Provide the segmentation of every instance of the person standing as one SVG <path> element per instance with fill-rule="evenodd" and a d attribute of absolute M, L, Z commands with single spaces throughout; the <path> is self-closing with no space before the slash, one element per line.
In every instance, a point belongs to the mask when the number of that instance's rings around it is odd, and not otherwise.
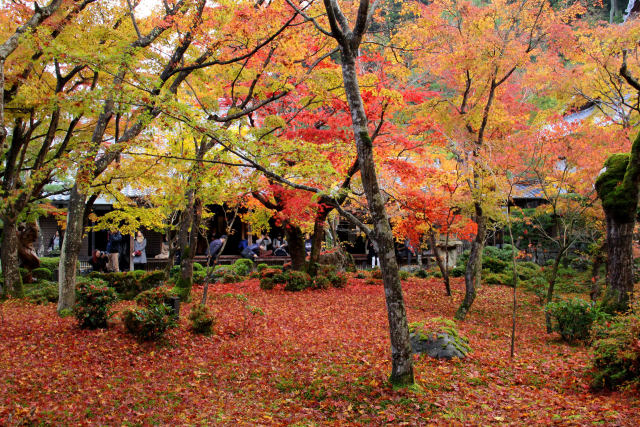
<path fill-rule="evenodd" d="M 367 242 L 367 247 L 368 257 L 371 261 L 371 268 L 379 267 L 380 266 L 379 261 L 378 252 L 376 244 L 370 238 Z"/>
<path fill-rule="evenodd" d="M 59 230 L 56 230 L 54 235 L 50 240 L 48 248 L 48 252 L 51 253 L 56 252 L 57 254 L 60 250 L 61 246 L 61 240 Z"/>
<path fill-rule="evenodd" d="M 222 235 L 221 237 L 212 241 L 209 246 L 206 253 L 207 257 L 207 266 L 215 265 L 218 257 L 227 239 L 227 235 Z"/>
<path fill-rule="evenodd" d="M 142 232 L 138 230 L 135 240 L 134 239 L 133 256 L 134 270 L 146 270 L 147 259 L 146 254 L 146 248 L 147 242 Z"/>
<path fill-rule="evenodd" d="M 121 234 L 118 230 L 112 230 L 109 236 L 107 247 L 108 256 L 109 260 L 109 269 L 114 272 L 119 272 L 119 260 L 123 238 Z"/>

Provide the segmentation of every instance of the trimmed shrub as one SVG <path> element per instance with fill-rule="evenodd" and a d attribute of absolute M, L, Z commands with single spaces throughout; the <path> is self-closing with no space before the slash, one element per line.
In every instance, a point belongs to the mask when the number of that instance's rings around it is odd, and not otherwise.
<path fill-rule="evenodd" d="M 171 298 L 177 296 L 172 288 L 164 287 L 157 287 L 159 288 L 150 289 L 146 291 L 141 292 L 134 300 L 138 306 L 147 307 L 154 305 L 160 304 L 164 304 L 169 305 Z"/>
<path fill-rule="evenodd" d="M 253 261 L 249 259 L 243 258 L 236 260 L 233 265 L 236 273 L 241 276 L 245 276 L 247 275 L 252 271 L 253 267 Z"/>
<path fill-rule="evenodd" d="M 24 289 L 25 297 L 30 301 L 37 304 L 46 304 L 50 302 L 57 302 L 58 298 L 58 284 L 47 280 L 43 280 L 32 284 L 25 284 Z"/>
<path fill-rule="evenodd" d="M 263 278 L 267 277 L 272 278 L 276 275 L 279 274 L 283 274 L 280 270 L 271 268 L 267 268 L 260 270 L 259 274 L 261 278 Z"/>
<path fill-rule="evenodd" d="M 207 274 L 206 270 L 203 269 L 198 271 L 194 270 L 193 273 L 193 283 L 196 284 L 203 284 L 205 283 L 207 278 Z"/>
<path fill-rule="evenodd" d="M 117 301 L 117 295 L 114 289 L 107 286 L 105 281 L 97 279 L 88 279 L 90 280 L 79 281 L 76 291 L 76 304 L 74 308 L 74 314 L 78 321 L 80 328 L 87 329 L 106 328 L 110 306 Z"/>
<path fill-rule="evenodd" d="M 609 316 L 597 305 L 579 298 L 548 303 L 545 308 L 554 321 L 552 325 L 552 330 L 558 332 L 565 341 L 572 342 L 577 340 L 586 341 L 590 338 L 590 331 L 594 322 L 606 320 Z"/>
<path fill-rule="evenodd" d="M 222 282 L 225 283 L 235 283 L 239 282 L 243 280 L 242 276 L 239 276 L 236 272 L 232 271 L 225 273 L 222 277 Z"/>
<path fill-rule="evenodd" d="M 329 275 L 328 278 L 332 286 L 336 288 L 342 288 L 346 287 L 347 283 L 347 278 L 346 274 L 342 273 L 338 272 L 340 273 L 334 273 Z"/>
<path fill-rule="evenodd" d="M 266 263 L 261 263 L 256 266 L 258 272 L 263 272 L 261 271 L 269 267 Z"/>
<path fill-rule="evenodd" d="M 164 280 L 164 273 L 161 271 L 148 272 L 140 271 L 132 272 L 105 273 L 97 272 L 93 272 L 89 274 L 89 278 L 97 278 L 106 281 L 110 287 L 114 288 L 118 294 L 122 299 L 129 300 L 134 299 L 139 293 L 162 284 Z"/>
<path fill-rule="evenodd" d="M 273 278 L 268 277 L 264 277 L 260 279 L 260 283 L 259 285 L 261 289 L 266 290 L 272 290 L 275 286 L 275 284 Z"/>
<path fill-rule="evenodd" d="M 311 278 L 308 273 L 303 272 L 299 271 L 290 271 L 286 273 L 286 278 L 285 291 L 300 291 L 308 288 L 313 285 Z"/>
<path fill-rule="evenodd" d="M 51 271 L 57 270 L 59 268 L 59 264 L 60 258 L 58 257 L 43 257 L 39 258 L 40 262 L 40 266 L 41 268 L 45 268 Z"/>
<path fill-rule="evenodd" d="M 31 272 L 34 279 L 38 280 L 45 280 L 49 281 L 53 280 L 53 274 L 51 270 L 47 268 L 40 267 L 35 269 Z"/>
<path fill-rule="evenodd" d="M 400 280 L 407 280 L 410 276 L 410 272 L 405 270 L 400 270 L 399 272 L 399 276 Z"/>
<path fill-rule="evenodd" d="M 609 321 L 594 326 L 592 337 L 594 341 L 592 346 L 594 355 L 592 365 L 593 371 L 591 385 L 593 389 L 616 389 L 627 384 L 640 382 L 640 303 L 636 302 L 632 311 L 616 316 Z"/>
<path fill-rule="evenodd" d="M 482 268 L 488 270 L 493 273 L 502 273 L 509 265 L 509 263 L 498 258 L 490 257 L 483 257 Z"/>
<path fill-rule="evenodd" d="M 194 262 L 193 265 L 193 270 L 194 272 L 199 271 L 204 271 L 205 269 L 203 265 L 197 262 Z"/>
<path fill-rule="evenodd" d="M 330 287 L 331 283 L 329 279 L 325 276 L 321 275 L 317 275 L 313 280 L 313 288 L 316 289 L 327 289 Z"/>
<path fill-rule="evenodd" d="M 215 323 L 215 318 L 208 307 L 208 306 L 202 304 L 198 304 L 193 306 L 189 315 L 188 318 L 190 322 L 190 327 L 193 332 L 199 334 L 207 335 L 211 335 L 213 331 L 213 326 Z"/>
<path fill-rule="evenodd" d="M 356 279 L 365 279 L 366 277 L 366 275 L 362 272 L 357 272 L 357 274 L 355 276 Z"/>
<path fill-rule="evenodd" d="M 376 267 L 377 268 L 372 269 L 370 273 L 370 276 L 375 279 L 382 279 L 382 273 L 380 269 Z"/>
<path fill-rule="evenodd" d="M 466 269 L 466 265 L 462 264 L 463 265 L 458 264 L 451 270 L 450 275 L 452 277 L 462 277 L 465 275 Z"/>
<path fill-rule="evenodd" d="M 277 284 L 282 284 L 286 283 L 286 277 L 285 273 L 277 273 L 272 276 L 272 278 L 274 283 Z"/>
<path fill-rule="evenodd" d="M 424 269 L 420 269 L 416 271 L 415 275 L 417 278 L 421 278 L 424 279 L 430 277 L 430 274 Z"/>
<path fill-rule="evenodd" d="M 156 341 L 162 338 L 167 329 L 176 326 L 176 320 L 170 308 L 164 304 L 154 304 L 147 307 L 139 307 L 132 309 L 125 310 L 123 313 L 123 321 L 126 329 L 140 341 Z"/>

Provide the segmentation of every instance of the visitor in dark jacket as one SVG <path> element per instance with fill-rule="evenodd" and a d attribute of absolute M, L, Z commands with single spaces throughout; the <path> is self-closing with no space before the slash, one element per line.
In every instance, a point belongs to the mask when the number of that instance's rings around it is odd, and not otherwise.
<path fill-rule="evenodd" d="M 213 240 L 210 244 L 206 254 L 207 256 L 207 265 L 211 265 L 215 263 L 227 239 L 227 235 L 222 235 L 220 238 Z"/>

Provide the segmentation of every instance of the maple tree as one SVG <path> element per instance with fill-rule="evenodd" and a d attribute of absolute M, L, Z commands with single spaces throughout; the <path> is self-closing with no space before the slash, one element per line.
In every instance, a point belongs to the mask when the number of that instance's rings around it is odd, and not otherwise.
<path fill-rule="evenodd" d="M 637 131 L 640 93 L 640 87 L 638 83 L 639 67 L 636 54 L 637 48 L 636 43 L 640 22 L 635 17 L 620 25 L 600 26 L 581 25 L 575 33 L 579 48 L 573 59 L 582 62 L 582 77 L 575 86 L 581 96 L 594 104 L 604 118 L 600 120 L 600 128 L 613 139 L 628 142 Z M 605 214 L 607 251 L 608 255 L 607 284 L 605 303 L 612 310 L 626 310 L 633 293 L 633 231 L 636 222 L 640 176 L 638 166 L 640 151 L 640 136 L 635 135 L 631 144 L 630 152 L 619 146 L 621 153 L 613 154 L 604 162 L 604 168 L 596 182 L 596 189 Z M 599 42 L 595 43 L 589 37 L 597 37 Z"/>
<path fill-rule="evenodd" d="M 526 125 L 528 113 L 524 83 L 532 67 L 553 66 L 559 61 L 554 44 L 545 44 L 550 33 L 561 39 L 566 26 L 564 22 L 581 10 L 578 3 L 562 11 L 555 11 L 547 1 L 495 2 L 478 5 L 467 2 L 438 1 L 416 9 L 419 18 L 404 29 L 405 50 L 418 51 L 420 55 L 407 55 L 407 61 L 424 70 L 423 83 L 440 88 L 445 102 L 425 102 L 429 109 L 425 114 L 435 114 L 441 126 L 441 130 L 453 153 L 468 166 L 470 178 L 470 188 L 474 203 L 473 219 L 477 228 L 465 274 L 466 298 L 460 306 L 456 318 L 464 319 L 476 296 L 476 290 L 480 280 L 483 247 L 489 219 L 498 205 L 492 195 L 493 179 L 488 179 L 491 169 L 491 152 L 508 136 Z"/>
<path fill-rule="evenodd" d="M 0 129 L 0 152 L 2 156 L 3 168 L 0 174 L 2 181 L 0 218 L 3 224 L 2 235 L 2 259 L 5 281 L 3 288 L 3 295 L 21 296 L 22 292 L 20 276 L 18 271 L 17 240 L 17 224 L 26 219 L 33 221 L 33 204 L 43 197 L 43 189 L 55 177 L 62 178 L 61 173 L 73 163 L 68 153 L 76 143 L 74 136 L 82 117 L 76 106 L 86 100 L 93 87 L 89 84 L 94 76 L 79 65 L 58 56 L 56 45 L 66 38 L 77 22 L 77 15 L 94 1 L 64 3 L 54 2 L 41 9 L 36 5 L 32 12 L 28 7 L 18 9 L 18 13 L 6 15 L 17 20 L 26 19 L 2 46 L 0 56 Z M 13 124 L 6 140 L 5 109 Z"/>

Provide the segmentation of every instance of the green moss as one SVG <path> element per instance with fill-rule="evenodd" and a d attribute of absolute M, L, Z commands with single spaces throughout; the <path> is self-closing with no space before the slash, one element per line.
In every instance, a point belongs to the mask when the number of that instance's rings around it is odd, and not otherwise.
<path fill-rule="evenodd" d="M 618 153 L 610 156 L 605 162 L 604 166 L 605 170 L 597 179 L 595 184 L 598 195 L 602 202 L 603 207 L 606 212 L 620 222 L 630 222 L 634 219 L 637 203 L 637 191 L 629 190 L 623 183 L 630 156 L 628 153 Z"/>
<path fill-rule="evenodd" d="M 179 296 L 181 301 L 186 302 L 190 302 L 190 294 L 192 286 L 192 280 L 188 279 L 183 279 L 182 277 L 178 277 L 176 281 L 175 292 Z"/>
<path fill-rule="evenodd" d="M 596 179 L 596 188 L 598 195 L 602 202 L 605 212 L 617 222 L 622 223 L 634 222 L 635 218 L 638 201 L 638 182 L 640 178 L 640 132 L 633 143 L 631 153 L 619 153 L 611 155 L 604 163 L 605 171 Z"/>

